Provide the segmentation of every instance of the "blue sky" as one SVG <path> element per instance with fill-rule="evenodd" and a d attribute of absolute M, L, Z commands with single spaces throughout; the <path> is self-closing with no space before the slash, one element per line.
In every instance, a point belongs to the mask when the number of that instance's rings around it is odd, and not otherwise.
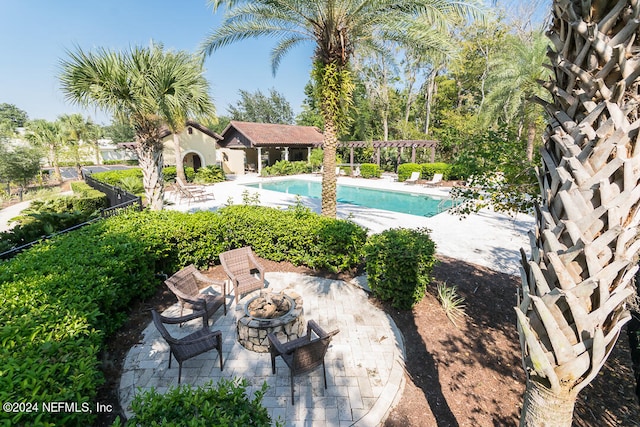
<path fill-rule="evenodd" d="M 0 0 L 0 103 L 13 104 L 27 112 L 30 119 L 42 118 L 53 121 L 61 114 L 80 113 L 104 124 L 110 124 L 110 117 L 100 111 L 85 110 L 66 102 L 58 84 L 59 61 L 66 57 L 66 50 L 74 50 L 76 45 L 88 51 L 100 47 L 119 50 L 125 50 L 132 46 L 148 46 L 151 40 L 163 43 L 165 48 L 195 52 L 208 33 L 221 22 L 223 10 L 214 15 L 205 0 Z M 242 89 L 253 92 L 259 89 L 266 95 L 271 87 L 283 94 L 297 114 L 304 98 L 304 87 L 309 80 L 313 46 L 298 47 L 290 52 L 281 63 L 275 78 L 271 72 L 270 51 L 274 44 L 272 39 L 239 42 L 221 49 L 205 60 L 206 75 L 211 87 L 211 93 L 219 115 L 227 114 L 227 105 L 234 105 L 239 98 L 238 91 Z"/>

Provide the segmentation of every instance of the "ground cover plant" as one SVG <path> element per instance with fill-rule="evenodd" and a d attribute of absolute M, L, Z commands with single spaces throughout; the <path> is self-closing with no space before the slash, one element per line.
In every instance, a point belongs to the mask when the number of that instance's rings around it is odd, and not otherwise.
<path fill-rule="evenodd" d="M 262 406 L 262 400 L 267 390 L 266 382 L 250 399 L 247 392 L 248 382 L 244 379 L 228 380 L 223 378 L 214 385 L 210 382 L 200 387 L 193 387 L 186 385 L 179 387 L 172 387 L 164 393 L 160 393 L 154 389 L 150 391 L 137 394 L 132 403 L 132 409 L 134 416 L 126 422 L 126 426 L 168 426 L 187 425 L 191 427 L 228 426 L 259 427 L 268 427 L 273 424 L 266 408 Z M 119 419 L 114 425 L 121 425 Z"/>
<path fill-rule="evenodd" d="M 98 217 L 100 210 L 108 207 L 108 201 L 105 194 L 92 188 L 83 182 L 73 182 L 70 187 L 74 190 L 74 195 L 59 195 L 42 199 L 34 200 L 27 209 L 23 210 L 19 216 L 14 219 L 18 224 L 8 231 L 0 233 L 0 253 L 28 243 L 93 219 Z"/>

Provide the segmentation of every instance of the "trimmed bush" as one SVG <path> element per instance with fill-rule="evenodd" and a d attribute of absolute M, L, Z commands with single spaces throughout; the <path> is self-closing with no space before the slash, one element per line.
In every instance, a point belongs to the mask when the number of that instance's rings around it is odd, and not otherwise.
<path fill-rule="evenodd" d="M 436 262 L 435 255 L 435 243 L 431 240 L 428 229 L 412 229 L 396 228 L 369 237 L 364 248 L 368 283 L 376 297 L 382 300 L 391 302 L 392 306 L 399 309 L 408 310 L 424 297 L 427 286 L 431 281 L 432 269 Z"/>
<path fill-rule="evenodd" d="M 94 405 L 97 388 L 103 381 L 98 358 L 105 336 L 115 331 L 122 323 L 133 299 L 150 294 L 159 283 L 154 277 L 153 260 L 144 250 L 142 243 L 112 228 L 104 221 L 41 243 L 3 263 L 0 272 L 0 291 L 4 300 L 0 307 L 0 357 L 4 364 L 0 374 L 0 401 L 5 402 L 46 402 L 65 401 Z M 51 425 L 80 426 L 91 425 L 95 416 L 89 413 L 52 413 L 40 412 L 0 413 L 0 425 Z"/>
<path fill-rule="evenodd" d="M 432 179 L 435 173 L 439 173 L 443 174 L 443 180 L 447 180 L 455 178 L 453 171 L 452 165 L 445 163 L 425 163 L 420 165 L 421 169 L 422 177 L 425 179 Z"/>
<path fill-rule="evenodd" d="M 142 181 L 142 170 L 139 168 L 129 168 L 131 169 L 114 170 L 110 171 L 100 172 L 92 174 L 92 177 L 97 180 L 113 186 L 120 187 L 120 183 L 123 178 L 128 177 L 133 177 L 138 178 Z"/>
<path fill-rule="evenodd" d="M 261 389 L 256 391 L 253 400 L 249 398 L 248 383 L 245 379 L 232 381 L 221 378 L 215 386 L 210 382 L 201 387 L 194 388 L 189 385 L 178 387 L 171 387 L 165 394 L 160 394 L 154 389 L 136 395 L 132 403 L 133 417 L 127 421 L 126 426 L 171 426 L 184 425 L 188 419 L 188 425 L 196 427 L 225 426 L 271 427 L 271 418 L 267 410 L 262 404 L 262 400 L 267 390 L 267 386 L 264 382 Z"/>
<path fill-rule="evenodd" d="M 377 164 L 368 163 L 364 163 L 360 165 L 360 172 L 362 177 L 365 178 L 380 178 L 381 174 L 381 171 Z"/>
<path fill-rule="evenodd" d="M 422 172 L 422 169 L 420 165 L 415 163 L 406 163 L 398 165 L 397 173 L 399 182 L 403 182 L 410 177 L 413 172 Z"/>

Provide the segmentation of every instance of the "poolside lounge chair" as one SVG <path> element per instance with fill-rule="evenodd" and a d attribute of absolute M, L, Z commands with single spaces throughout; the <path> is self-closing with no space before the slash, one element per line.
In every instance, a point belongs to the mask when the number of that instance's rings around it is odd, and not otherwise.
<path fill-rule="evenodd" d="M 200 185 L 187 185 L 178 177 L 176 177 L 176 186 L 181 198 L 187 198 L 189 205 L 191 201 L 205 201 L 209 196 L 213 198 L 213 194 L 207 192 L 204 186 Z"/>
<path fill-rule="evenodd" d="M 333 336 L 339 332 L 339 328 L 327 334 L 315 321 L 309 320 L 307 327 L 307 334 L 300 338 L 284 343 L 280 342 L 275 333 L 269 333 L 267 336 L 269 340 L 272 369 L 272 373 L 276 374 L 275 362 L 275 358 L 280 356 L 288 366 L 290 371 L 290 381 L 292 404 L 294 404 L 294 376 L 309 372 L 321 366 L 323 370 L 324 384 L 325 389 L 327 388 L 326 373 L 324 358 Z"/>
<path fill-rule="evenodd" d="M 256 290 L 264 288 L 265 284 L 264 275 L 264 267 L 259 264 L 250 246 L 239 248 L 224 252 L 219 255 L 220 261 L 234 288 L 236 305 L 240 296 Z"/>
<path fill-rule="evenodd" d="M 417 183 L 417 182 L 420 177 L 420 172 L 412 172 L 411 176 L 405 180 L 405 184 L 413 184 Z"/>
<path fill-rule="evenodd" d="M 182 364 L 184 361 L 213 349 L 216 349 L 219 355 L 220 363 L 220 370 L 223 371 L 222 346 L 222 340 L 221 331 L 217 330 L 211 331 L 206 323 L 201 329 L 182 338 L 175 338 L 170 335 L 164 324 L 173 324 L 182 322 L 180 318 L 171 318 L 160 315 L 159 313 L 152 309 L 152 317 L 155 326 L 169 346 L 170 350 L 169 359 L 169 368 L 171 368 L 171 356 L 175 357 L 179 364 L 179 370 L 178 385 L 181 381 L 181 374 Z"/>
<path fill-rule="evenodd" d="M 221 306 L 224 307 L 224 314 L 226 317 L 227 311 L 225 298 L 226 296 L 226 283 L 214 280 L 205 276 L 192 264 L 177 272 L 165 280 L 165 284 L 177 298 L 180 304 L 180 316 L 183 316 L 183 311 L 185 307 L 189 308 L 195 313 L 202 313 L 204 323 L 208 326 L 208 320 Z M 220 295 L 216 295 L 200 293 L 198 283 L 199 282 L 206 284 L 220 287 Z"/>
<path fill-rule="evenodd" d="M 436 173 L 431 180 L 424 183 L 425 186 L 430 187 L 439 185 L 442 181 L 443 177 L 443 174 L 439 173 Z"/>

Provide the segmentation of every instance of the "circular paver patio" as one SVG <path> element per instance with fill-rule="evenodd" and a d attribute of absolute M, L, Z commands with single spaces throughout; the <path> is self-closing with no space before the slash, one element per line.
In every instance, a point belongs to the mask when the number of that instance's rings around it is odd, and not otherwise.
<path fill-rule="evenodd" d="M 253 294 L 246 295 L 237 307 L 230 296 L 226 299 L 231 306 L 226 317 L 220 309 L 216 314 L 212 328 L 222 330 L 224 370 L 220 371 L 216 351 L 211 351 L 183 362 L 182 384 L 200 385 L 223 378 L 245 377 L 251 385 L 250 392 L 257 391 L 265 381 L 270 386 L 262 402 L 269 411 L 274 421 L 279 419 L 287 426 L 377 426 L 384 419 L 402 393 L 404 385 L 404 348 L 401 336 L 394 323 L 385 313 L 368 302 L 367 292 L 354 284 L 291 273 L 266 273 L 269 290 L 279 291 L 290 287 L 304 298 L 304 315 L 307 320 L 315 320 L 327 331 L 337 328 L 341 331 L 335 336 L 325 358 L 328 388 L 324 389 L 321 369 L 295 377 L 295 404 L 291 405 L 289 369 L 280 358 L 277 359 L 276 374 L 272 374 L 269 354 L 251 352 L 240 345 L 236 338 L 236 321 L 244 314 L 243 305 Z M 125 360 L 120 385 L 120 403 L 130 417 L 130 404 L 136 392 L 153 387 L 160 392 L 177 385 L 178 365 L 174 360 L 168 370 L 169 348 L 152 324 L 145 328 L 143 341 L 131 348 Z M 192 321 L 182 327 L 171 325 L 170 333 L 175 336 L 186 335 L 202 325 L 199 321 Z M 179 311 L 177 304 L 164 313 L 175 314 Z"/>

